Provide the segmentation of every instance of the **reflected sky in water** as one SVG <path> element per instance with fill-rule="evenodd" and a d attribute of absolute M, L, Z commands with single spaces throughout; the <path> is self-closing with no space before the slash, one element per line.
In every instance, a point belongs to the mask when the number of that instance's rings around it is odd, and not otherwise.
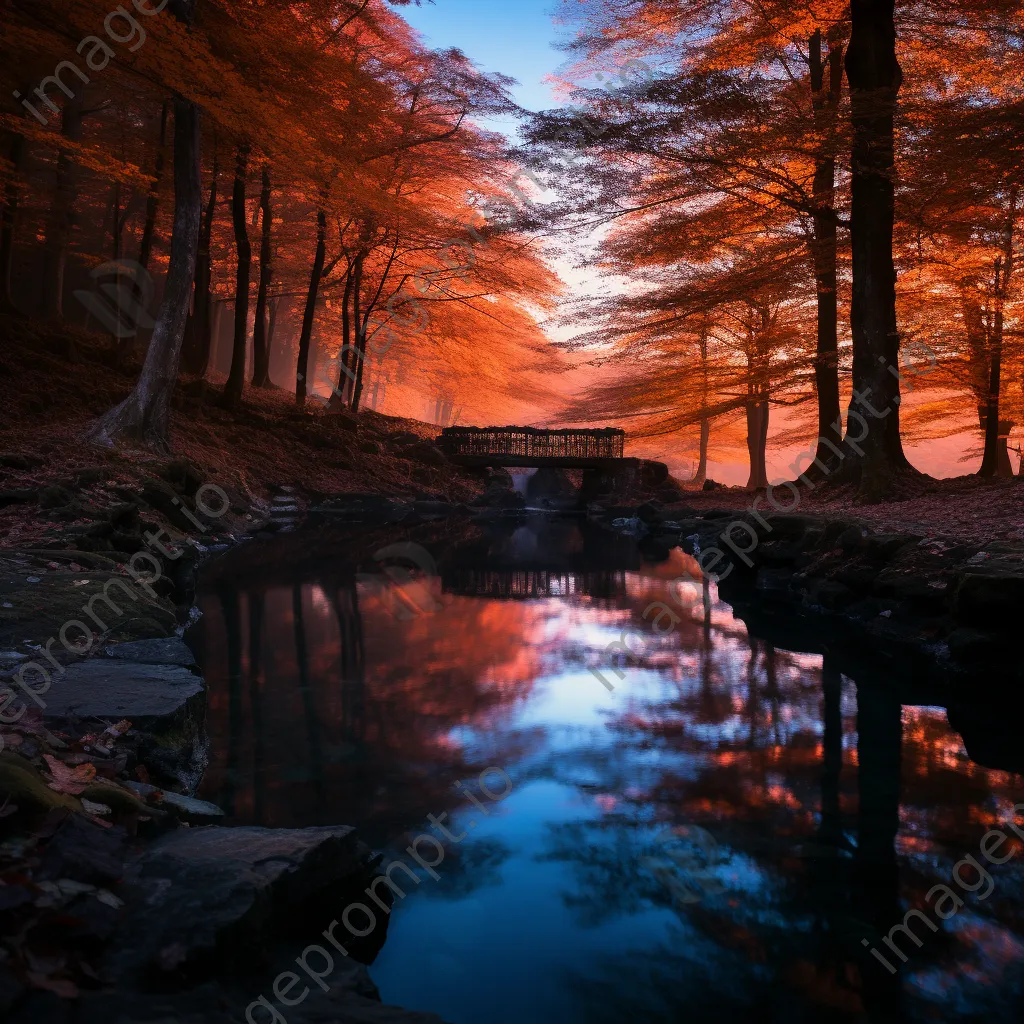
<path fill-rule="evenodd" d="M 210 687 L 211 764 L 200 795 L 223 805 L 233 822 L 279 827 L 351 823 L 390 860 L 443 812 L 453 835 L 441 866 L 393 909 L 386 945 L 370 969 L 385 1002 L 434 1012 L 454 1024 L 645 1020 L 978 1020 L 996 1013 L 1015 1020 L 1024 972 L 1024 848 L 1003 867 L 989 866 L 994 889 L 984 902 L 954 887 L 966 904 L 933 934 L 921 924 L 922 949 L 904 937 L 905 967 L 881 940 L 936 884 L 951 884 L 954 865 L 1023 798 L 1020 777 L 972 763 L 942 708 L 901 706 L 884 684 L 852 681 L 825 657 L 779 649 L 767 638 L 754 638 L 710 586 L 681 592 L 673 581 L 694 562 L 680 551 L 645 553 L 581 525 L 538 520 L 443 548 L 438 576 L 395 579 L 329 553 L 295 566 L 280 558 L 213 575 L 198 600 L 204 616 L 191 636 Z M 513 779 L 511 795 L 494 804 L 479 792 L 477 778 L 490 765 Z M 659 600 L 679 618 L 660 636 L 642 614 Z M 630 656 L 607 649 L 631 625 Z M 902 972 L 891 976 L 868 952 L 879 948 Z M 455 784 L 463 782 L 491 813 L 484 815 Z M 615 685 L 609 693 L 591 669 Z"/>

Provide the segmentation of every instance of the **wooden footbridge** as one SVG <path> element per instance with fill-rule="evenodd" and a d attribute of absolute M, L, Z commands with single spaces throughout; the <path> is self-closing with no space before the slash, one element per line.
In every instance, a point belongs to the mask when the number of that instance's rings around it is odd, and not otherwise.
<path fill-rule="evenodd" d="M 625 460 L 623 455 L 625 435 L 624 430 L 613 428 L 552 430 L 518 426 L 500 427 L 450 427 L 443 430 L 436 444 L 454 464 L 481 467 L 540 467 L 608 469 Z"/>
<path fill-rule="evenodd" d="M 560 570 L 526 568 L 503 570 L 493 570 L 485 568 L 464 568 L 442 572 L 442 592 L 463 596 L 486 597 L 507 600 L 583 596 L 598 598 L 612 598 L 626 593 L 626 571 L 596 571 L 576 572 Z"/>

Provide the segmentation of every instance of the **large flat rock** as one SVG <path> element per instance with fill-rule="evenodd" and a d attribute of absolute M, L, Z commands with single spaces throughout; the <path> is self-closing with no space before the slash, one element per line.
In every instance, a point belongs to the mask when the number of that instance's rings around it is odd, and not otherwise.
<path fill-rule="evenodd" d="M 186 643 L 178 637 L 172 637 L 128 642 L 107 646 L 104 650 L 105 656 L 109 658 L 132 661 L 137 663 L 175 665 L 188 668 L 197 666 L 195 657 Z"/>
<path fill-rule="evenodd" d="M 175 949 L 176 969 L 203 975 L 223 964 L 233 970 L 279 938 L 279 932 L 293 928 L 309 900 L 349 879 L 359 880 L 368 869 L 371 852 L 348 826 L 331 826 L 302 829 L 228 828 L 213 826 L 180 830 L 162 835 L 128 865 L 120 895 L 126 899 L 125 922 L 110 964 L 116 976 L 132 978 L 158 969 L 166 950 Z M 325 927 L 334 913 L 330 904 L 316 907 Z"/>
<path fill-rule="evenodd" d="M 185 992 L 173 993 L 122 991 L 83 994 L 74 1024 L 240 1024 L 246 1020 L 246 1009 L 259 994 L 259 981 L 255 981 L 252 990 L 209 983 Z M 314 985 L 309 985 L 310 995 L 298 1005 L 290 1007 L 276 1004 L 276 1010 L 288 1024 L 444 1024 L 442 1018 L 430 1013 L 406 1010 L 380 1003 L 363 967 L 356 964 L 344 964 L 339 969 L 340 979 L 327 981 L 330 991 L 324 992 Z M 264 1008 L 257 1006 L 251 1018 L 259 1024 L 273 1020 Z M 10 1024 L 39 1024 L 38 1019 L 22 1016 Z M 268 987 L 272 976 L 262 981 L 267 999 L 274 1005 L 274 998 Z"/>
<path fill-rule="evenodd" d="M 135 723 L 183 715 L 192 699 L 204 689 L 203 679 L 184 666 L 136 662 L 112 658 L 96 658 L 69 666 L 63 675 L 54 675 L 50 689 L 43 697 L 48 715 L 128 719 Z"/>
<path fill-rule="evenodd" d="M 115 987 L 99 992 L 83 993 L 76 1009 L 75 1024 L 238 1024 L 260 995 L 277 1004 L 272 982 L 281 971 L 297 971 L 295 958 L 309 943 L 323 942 L 320 933 L 367 884 L 371 852 L 349 827 L 333 826 L 298 829 L 232 828 L 212 827 L 183 829 L 163 835 L 129 860 L 118 895 L 125 899 L 124 915 L 104 972 Z M 438 1016 L 384 1005 L 362 962 L 337 955 L 324 979 L 328 992 L 310 982 L 307 996 L 296 1006 L 277 1005 L 275 1010 L 290 1024 L 444 1024 Z M 259 1024 L 271 1018 L 265 1007 L 256 1005 L 251 1019 Z M 35 1018 L 21 1014 L 11 1024 L 36 1024 Z M 347 881 L 352 888 L 347 892 L 337 887 Z"/>
<path fill-rule="evenodd" d="M 1008 570 L 1002 567 L 995 566 L 991 568 L 978 568 L 964 575 L 955 596 L 955 609 L 959 619 L 969 624 L 989 629 L 1015 629 L 1018 625 L 1020 608 L 1024 601 L 1024 572 Z"/>

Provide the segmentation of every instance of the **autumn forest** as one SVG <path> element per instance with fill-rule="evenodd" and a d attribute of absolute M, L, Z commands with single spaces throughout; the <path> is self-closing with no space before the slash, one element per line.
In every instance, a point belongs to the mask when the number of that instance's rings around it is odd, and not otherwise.
<path fill-rule="evenodd" d="M 627 1020 L 890 1024 L 1018 1019 L 1024 983 L 1024 672 L 1017 633 L 1024 592 L 1024 2 L 979 0 L 0 0 L 0 1018 L 13 1024 L 615 1024 Z"/>
<path fill-rule="evenodd" d="M 767 441 L 802 444 L 816 435 L 818 459 L 842 439 L 852 390 L 886 416 L 869 422 L 871 490 L 880 495 L 913 470 L 901 444 L 956 435 L 983 477 L 1013 475 L 1022 397 L 1014 261 L 1021 207 L 1018 156 L 1020 13 L 1016 3 L 905 4 L 892 15 L 885 5 L 592 2 L 566 4 L 567 52 L 557 78 L 566 106 L 533 115 L 515 105 L 508 76 L 480 71 L 461 51 L 427 49 L 394 6 L 376 0 L 303 4 L 139 3 L 128 9 L 79 1 L 6 5 L 3 220 L 0 271 L 6 310 L 110 332 L 109 361 L 141 372 L 129 403 L 87 428 L 94 441 L 136 436 L 167 444 L 169 395 L 179 374 L 211 378 L 229 409 L 258 388 L 285 387 L 300 406 L 357 412 L 363 406 L 447 423 L 484 421 L 498 409 L 507 422 L 612 422 L 688 456 L 694 482 L 703 482 L 715 446 L 749 462 L 748 487 L 768 484 Z M 608 283 L 568 295 L 557 268 L 575 255 Z M 103 278 L 118 307 L 105 315 L 75 296 Z M 498 117 L 519 117 L 520 132 L 510 137 L 492 127 Z"/>

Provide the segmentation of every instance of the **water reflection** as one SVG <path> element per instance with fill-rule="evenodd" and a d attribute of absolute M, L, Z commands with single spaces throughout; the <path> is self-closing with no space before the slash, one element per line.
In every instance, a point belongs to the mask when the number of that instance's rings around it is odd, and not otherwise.
<path fill-rule="evenodd" d="M 440 882 L 424 884 L 395 912 L 386 945 L 372 973 L 387 1001 L 435 1012 L 451 1022 L 690 1020 L 976 1019 L 993 1011 L 1013 1017 L 1024 965 L 1024 852 L 993 872 L 992 898 L 972 899 L 935 934 L 919 927 L 923 947 L 900 942 L 911 961 L 893 976 L 868 953 L 937 884 L 949 884 L 958 858 L 977 851 L 984 830 L 1006 819 L 1020 794 L 1020 777 L 971 763 L 941 708 L 904 705 L 893 680 L 850 681 L 835 657 L 794 653 L 750 632 L 707 583 L 682 609 L 675 580 L 692 561 L 680 551 L 652 565 L 628 539 L 603 535 L 573 520 L 537 520 L 435 544 L 440 576 L 399 585 L 326 542 L 318 558 L 247 555 L 247 565 L 212 574 L 200 598 L 203 617 L 193 637 L 211 688 L 209 720 L 213 756 L 202 795 L 221 803 L 236 822 L 278 826 L 356 822 L 372 844 L 397 849 L 434 814 L 451 813 L 454 831 L 465 830 L 469 813 L 454 783 L 498 764 L 514 778 L 515 790 L 445 861 Z M 653 600 L 674 606 L 680 621 L 660 636 L 642 616 Z M 632 656 L 607 650 L 629 624 L 644 634 Z M 395 614 L 410 602 L 435 614 Z M 613 693 L 601 686 L 590 668 L 615 681 Z"/>

